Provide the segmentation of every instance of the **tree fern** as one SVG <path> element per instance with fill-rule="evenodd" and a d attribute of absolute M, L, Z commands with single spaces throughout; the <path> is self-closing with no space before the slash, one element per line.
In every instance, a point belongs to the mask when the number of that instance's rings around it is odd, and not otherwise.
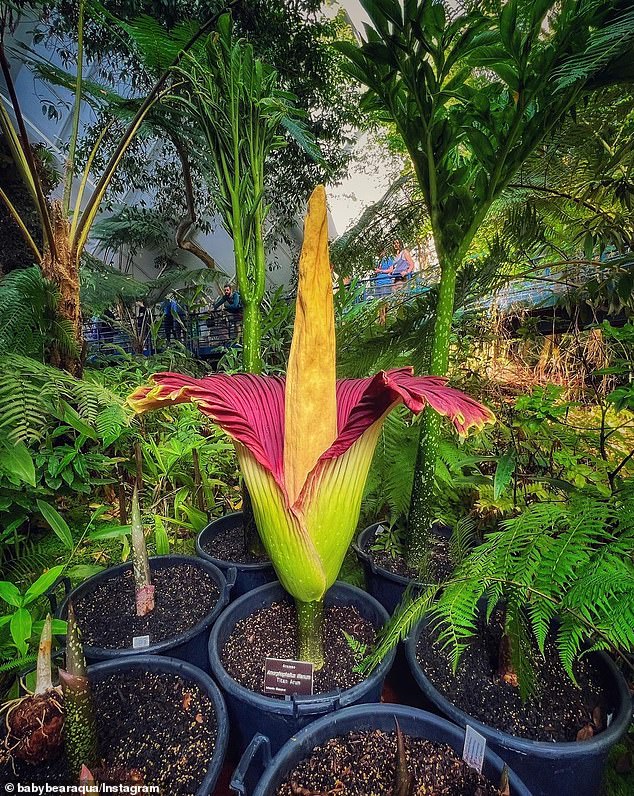
<path fill-rule="evenodd" d="M 553 631 L 553 620 L 557 617 L 556 646 L 563 668 L 574 681 L 574 661 L 588 649 L 606 649 L 622 654 L 634 651 L 634 535 L 632 523 L 634 497 L 629 485 L 617 498 L 604 499 L 585 494 L 573 495 L 568 502 L 534 504 L 522 514 L 503 523 L 499 531 L 489 534 L 484 543 L 471 552 L 458 567 L 452 578 L 421 599 L 410 601 L 395 616 L 384 633 L 379 646 L 383 652 L 400 637 L 404 637 L 415 622 L 427 615 L 437 634 L 440 645 L 446 649 L 455 668 L 459 665 L 461 655 L 477 629 L 481 612 L 480 598 L 488 598 L 488 617 L 498 603 L 504 604 L 505 630 L 511 642 L 512 661 L 524 696 L 533 685 L 534 643 L 543 654 L 548 635 Z"/>

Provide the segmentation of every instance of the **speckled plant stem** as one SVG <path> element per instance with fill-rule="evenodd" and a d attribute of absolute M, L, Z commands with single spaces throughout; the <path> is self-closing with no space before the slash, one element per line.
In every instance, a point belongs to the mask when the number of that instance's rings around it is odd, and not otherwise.
<path fill-rule="evenodd" d="M 299 660 L 312 662 L 316 670 L 321 669 L 325 662 L 323 645 L 324 629 L 324 601 L 306 602 L 295 600 L 298 620 L 299 644 Z"/>
<path fill-rule="evenodd" d="M 419 441 L 408 520 L 407 538 L 408 564 L 422 571 L 426 567 L 429 551 L 429 533 L 433 519 L 434 475 L 439 443 L 441 418 L 437 412 L 427 409 L 423 416 Z M 443 376 L 447 373 L 449 357 L 449 346 L 454 303 L 457 269 L 454 263 L 443 264 L 431 356 L 431 375 Z"/>
<path fill-rule="evenodd" d="M 65 669 L 59 669 L 59 675 L 64 695 L 64 704 L 66 715 L 64 729 L 65 750 L 69 766 L 75 777 L 79 777 L 82 766 L 93 767 L 98 761 L 98 750 L 95 709 L 82 646 L 72 604 L 69 603 Z"/>

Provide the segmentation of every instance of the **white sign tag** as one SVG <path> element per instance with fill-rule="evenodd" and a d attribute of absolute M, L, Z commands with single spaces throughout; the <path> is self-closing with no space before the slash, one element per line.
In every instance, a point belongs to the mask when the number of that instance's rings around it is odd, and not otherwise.
<path fill-rule="evenodd" d="M 142 648 L 150 646 L 150 635 L 145 635 L 143 636 L 137 636 L 133 637 L 132 641 L 132 645 L 134 649 Z"/>
<path fill-rule="evenodd" d="M 480 773 L 482 772 L 486 747 L 486 738 L 479 733 L 470 725 L 466 725 L 464 747 L 462 756 L 465 763 L 476 770 Z"/>

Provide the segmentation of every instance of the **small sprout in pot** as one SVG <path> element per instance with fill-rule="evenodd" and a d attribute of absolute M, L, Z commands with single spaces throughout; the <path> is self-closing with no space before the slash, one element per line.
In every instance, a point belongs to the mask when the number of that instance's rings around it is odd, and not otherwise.
<path fill-rule="evenodd" d="M 7 732 L 4 743 L 6 751 L 12 756 L 32 764 L 41 764 L 53 759 L 59 754 L 63 743 L 64 709 L 63 700 L 59 690 L 52 685 L 51 664 L 52 620 L 48 614 L 43 627 L 38 651 L 36 688 L 34 694 L 7 703 L 3 708 L 6 712 L 5 721 Z"/>

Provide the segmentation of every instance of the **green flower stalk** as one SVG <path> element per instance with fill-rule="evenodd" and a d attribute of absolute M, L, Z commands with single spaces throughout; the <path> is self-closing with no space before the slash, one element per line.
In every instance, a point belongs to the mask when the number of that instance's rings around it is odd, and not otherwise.
<path fill-rule="evenodd" d="M 82 644 L 73 606 L 69 602 L 68 607 L 67 630 L 66 669 L 59 669 L 59 676 L 63 691 L 66 716 L 64 731 L 65 750 L 69 766 L 74 776 L 78 779 L 83 766 L 94 767 L 98 761 L 98 747 L 96 727 L 96 717 L 91 689 L 88 677 Z"/>
<path fill-rule="evenodd" d="M 397 369 L 364 379 L 336 381 L 335 334 L 332 280 L 328 251 L 328 229 L 325 190 L 320 185 L 310 199 L 300 262 L 294 331 L 286 379 L 248 374 L 217 374 L 200 380 L 174 373 L 158 373 L 152 377 L 154 385 L 138 388 L 128 401 L 139 412 L 191 400 L 232 437 L 244 479 L 250 493 L 255 519 L 264 545 L 282 585 L 295 599 L 298 615 L 300 657 L 320 668 L 323 664 L 323 602 L 326 591 L 334 584 L 358 522 L 365 481 L 384 419 L 393 408 L 403 402 L 415 414 L 428 407 L 451 419 L 460 434 L 494 419 L 490 411 L 461 392 L 447 386 L 444 378 L 414 376 L 410 368 Z"/>
<path fill-rule="evenodd" d="M 135 599 L 137 616 L 144 616 L 153 611 L 155 606 L 154 599 L 155 586 L 151 583 L 151 574 L 147 549 L 141 518 L 138 490 L 135 485 L 132 499 L 131 526 L 133 571 L 135 582 Z"/>

